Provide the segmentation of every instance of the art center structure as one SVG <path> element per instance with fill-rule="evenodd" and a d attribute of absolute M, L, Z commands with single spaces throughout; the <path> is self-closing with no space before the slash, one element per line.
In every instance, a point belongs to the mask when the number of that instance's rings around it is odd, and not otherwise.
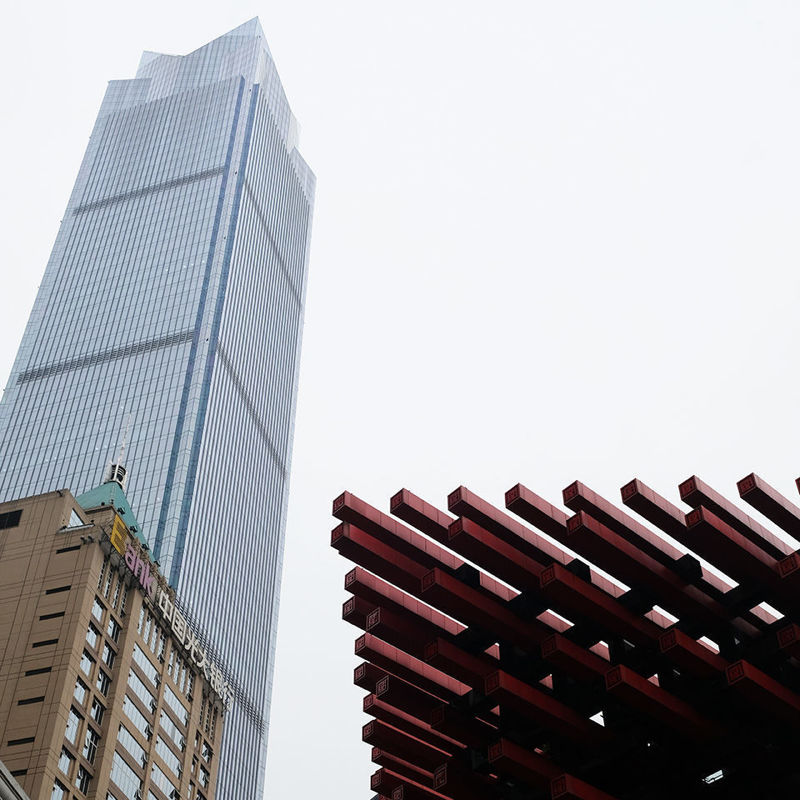
<path fill-rule="evenodd" d="M 794 756 L 800 733 L 800 509 L 753 473 L 737 483 L 743 505 L 735 505 L 695 476 L 679 485 L 685 511 L 635 479 L 621 488 L 622 509 L 576 481 L 562 492 L 569 514 L 519 484 L 507 491 L 503 511 L 461 486 L 449 495 L 447 514 L 404 489 L 392 497 L 388 516 L 347 492 L 335 498 L 332 514 L 342 522 L 332 532 L 331 545 L 357 566 L 346 575 L 343 617 L 364 632 L 356 641 L 355 683 L 367 691 L 363 709 L 373 718 L 362 729 L 378 768 L 371 778 L 376 797 L 400 800 L 467 800 L 541 798 L 588 800 L 640 800 L 675 798 L 783 798 L 798 791 L 800 772 Z M 753 519 L 748 505 L 770 526 Z"/>

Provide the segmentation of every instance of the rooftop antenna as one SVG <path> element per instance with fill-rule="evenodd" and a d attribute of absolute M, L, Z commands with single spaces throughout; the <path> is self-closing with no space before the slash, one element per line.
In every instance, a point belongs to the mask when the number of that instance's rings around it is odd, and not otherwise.
<path fill-rule="evenodd" d="M 128 473 L 127 469 L 124 465 L 124 458 L 127 440 L 132 420 L 132 414 L 130 411 L 126 418 L 122 440 L 116 456 L 107 469 L 104 478 L 104 483 L 113 482 L 118 484 L 123 490 L 126 488 Z"/>

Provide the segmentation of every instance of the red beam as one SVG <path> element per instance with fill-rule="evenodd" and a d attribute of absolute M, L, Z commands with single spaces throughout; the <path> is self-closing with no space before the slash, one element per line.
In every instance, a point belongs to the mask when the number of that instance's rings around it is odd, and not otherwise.
<path fill-rule="evenodd" d="M 726 678 L 728 685 L 749 702 L 763 712 L 773 713 L 784 718 L 796 723 L 800 720 L 800 697 L 766 674 L 748 662 L 741 660 L 730 665 L 726 670 Z"/>
<path fill-rule="evenodd" d="M 432 784 L 433 778 L 433 772 L 422 769 L 413 763 L 396 756 L 379 747 L 372 747 L 371 758 L 373 762 L 394 772 L 422 783 L 429 782 Z"/>
<path fill-rule="evenodd" d="M 520 680 L 500 670 L 486 677 L 484 693 L 489 697 L 512 710 L 534 721 L 537 725 L 566 737 L 573 741 L 588 745 L 606 741 L 610 738 L 609 732 L 598 724 L 582 716 L 571 708 L 543 691 L 536 689 Z"/>
<path fill-rule="evenodd" d="M 367 633 L 356 640 L 355 649 L 356 655 L 425 690 L 443 699 L 451 699 L 462 696 L 469 691 L 469 686 L 443 673 L 431 666 Z"/>
<path fill-rule="evenodd" d="M 362 727 L 362 741 L 389 751 L 423 768 L 431 771 L 450 757 L 452 748 L 444 750 L 378 719 L 374 719 Z"/>
<path fill-rule="evenodd" d="M 590 620 L 600 627 L 618 634 L 634 643 L 654 646 L 663 631 L 656 624 L 628 610 L 617 600 L 596 587 L 575 575 L 559 564 L 553 563 L 542 574 L 540 581 L 540 590 L 549 600 L 552 608 L 571 619 L 582 618 Z"/>
<path fill-rule="evenodd" d="M 453 518 L 426 502 L 406 489 L 402 489 L 390 499 L 390 509 L 392 514 L 403 520 L 440 543 L 447 544 L 448 528 Z"/>
<path fill-rule="evenodd" d="M 674 663 L 697 677 L 710 678 L 718 676 L 728 664 L 726 660 L 701 643 L 695 640 L 676 628 L 672 628 L 661 635 L 659 642 L 659 649 L 664 654 Z"/>
<path fill-rule="evenodd" d="M 467 713 L 459 711 L 447 704 L 442 704 L 431 713 L 430 724 L 432 729 L 459 741 L 463 741 L 466 745 L 475 749 L 484 749 L 497 735 L 497 727 L 488 721 Z"/>
<path fill-rule="evenodd" d="M 451 523 L 448 533 L 449 537 L 448 544 L 454 550 L 502 580 L 522 590 L 537 586 L 536 578 L 544 568 L 542 564 L 527 556 L 511 545 L 490 533 L 468 518 L 460 517 Z"/>
<path fill-rule="evenodd" d="M 664 566 L 674 568 L 675 561 L 684 554 L 668 543 L 660 536 L 651 531 L 580 482 L 575 481 L 563 490 L 563 502 L 575 512 L 584 511 L 637 549 Z"/>
<path fill-rule="evenodd" d="M 546 565 L 555 560 L 561 563 L 571 560 L 563 550 L 524 526 L 512 517 L 496 508 L 462 486 L 457 489 L 448 496 L 448 507 L 451 512 L 469 518 L 494 535 L 510 544 L 534 560 Z"/>
<path fill-rule="evenodd" d="M 494 769 L 500 773 L 510 775 L 538 789 L 547 787 L 555 776 L 561 773 L 561 769 L 549 759 L 527 748 L 522 747 L 507 739 L 503 738 L 491 744 L 488 750 L 488 759 Z"/>
<path fill-rule="evenodd" d="M 754 472 L 737 482 L 740 497 L 794 538 L 800 542 L 800 509 Z"/>
<path fill-rule="evenodd" d="M 422 658 L 426 642 L 441 633 L 441 629 L 434 625 L 428 624 L 420 617 L 406 611 L 400 611 L 390 608 L 379 607 L 371 610 L 366 618 L 364 630 L 393 645 L 417 657 Z"/>
<path fill-rule="evenodd" d="M 386 703 L 406 711 L 415 717 L 424 721 L 429 721 L 432 711 L 441 705 L 440 699 L 395 676 L 387 675 L 377 681 L 374 693 L 376 697 Z"/>
<path fill-rule="evenodd" d="M 608 671 L 605 678 L 606 690 L 626 704 L 635 708 L 688 738 L 700 741 L 719 736 L 721 732 L 719 727 L 713 722 L 697 713 L 690 705 L 623 665 L 616 665 Z"/>
<path fill-rule="evenodd" d="M 682 500 L 694 508 L 703 506 L 732 528 L 774 559 L 779 559 L 792 552 L 793 548 L 739 509 L 697 477 L 693 476 L 680 484 L 679 489 Z"/>
<path fill-rule="evenodd" d="M 426 645 L 424 649 L 424 661 L 474 688 L 482 689 L 484 680 L 486 676 L 497 669 L 498 664 L 497 659 L 485 653 L 478 655 L 464 651 L 455 644 L 444 639 L 438 637 Z"/>
<path fill-rule="evenodd" d="M 384 670 L 367 662 L 363 662 L 354 668 L 354 684 L 371 693 L 375 691 L 375 687 L 378 681 L 389 673 Z"/>
<path fill-rule="evenodd" d="M 559 539 L 559 534 L 565 532 L 566 522 L 568 515 L 539 496 L 521 484 L 517 484 L 505 493 L 505 503 L 507 508 L 551 537 Z M 550 560 L 555 560 L 561 563 L 566 563 L 571 558 L 557 547 Z"/>
<path fill-rule="evenodd" d="M 541 646 L 541 655 L 550 664 L 579 681 L 587 682 L 604 677 L 609 667 L 609 662 L 592 652 L 558 634 L 554 634 L 546 639 Z"/>
<path fill-rule="evenodd" d="M 333 515 L 344 522 L 348 522 L 390 546 L 397 552 L 421 564 L 429 569 L 439 565 L 454 569 L 458 568 L 463 562 L 419 533 L 406 527 L 390 516 L 383 513 L 348 492 L 345 492 L 333 501 Z"/>
<path fill-rule="evenodd" d="M 796 658 L 800 658 L 800 626 L 792 623 L 778 631 L 777 635 L 778 645 L 779 649 Z"/>
<path fill-rule="evenodd" d="M 470 625 L 474 625 L 487 631 L 496 632 L 499 639 L 504 639 L 515 643 L 522 647 L 529 647 L 531 643 L 540 641 L 552 632 L 547 626 L 537 620 L 525 622 L 502 603 L 489 597 L 439 569 L 433 569 L 422 578 L 420 589 L 421 597 L 450 615 Z"/>

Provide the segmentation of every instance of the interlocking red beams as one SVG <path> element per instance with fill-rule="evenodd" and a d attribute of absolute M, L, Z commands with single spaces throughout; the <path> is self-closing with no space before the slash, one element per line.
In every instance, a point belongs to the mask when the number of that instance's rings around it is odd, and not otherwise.
<path fill-rule="evenodd" d="M 431 772 L 452 756 L 453 748 L 448 745 L 449 750 L 442 750 L 428 740 L 424 740 L 379 719 L 374 719 L 362 727 L 362 740 L 367 743 L 378 747 Z M 447 743 L 448 739 L 439 735 L 438 741 Z"/>
<path fill-rule="evenodd" d="M 541 643 L 541 655 L 546 661 L 578 681 L 587 682 L 603 678 L 610 666 L 609 662 L 592 652 L 578 645 L 559 634 L 553 634 Z"/>
<path fill-rule="evenodd" d="M 488 748 L 488 759 L 492 766 L 498 773 L 512 776 L 534 787 L 545 788 L 550 785 L 552 780 L 562 772 L 554 762 L 542 755 L 501 737 Z"/>
<path fill-rule="evenodd" d="M 565 544 L 602 568 L 620 578 L 623 582 L 652 596 L 659 604 L 677 616 L 694 620 L 710 634 L 728 622 L 729 613 L 722 605 L 694 586 L 685 582 L 675 572 L 675 559 L 668 563 L 669 556 L 664 553 L 658 561 L 583 511 L 579 512 L 568 520 Z"/>
<path fill-rule="evenodd" d="M 656 720 L 681 735 L 695 741 L 707 741 L 721 735 L 722 731 L 720 726 L 696 712 L 690 705 L 623 665 L 616 665 L 607 672 L 605 678 L 606 690 L 626 704 L 635 708 L 645 715 Z"/>
<path fill-rule="evenodd" d="M 694 640 L 678 629 L 674 627 L 662 634 L 659 640 L 659 648 L 672 662 L 696 677 L 705 678 L 713 678 L 717 676 L 725 669 L 728 664 L 726 660 L 699 642 Z"/>
<path fill-rule="evenodd" d="M 681 499 L 694 508 L 702 506 L 750 541 L 760 550 L 768 554 L 774 559 L 779 559 L 792 552 L 793 548 L 747 515 L 702 481 L 697 476 L 693 476 L 679 485 Z"/>
<path fill-rule="evenodd" d="M 411 762 L 400 758 L 378 747 L 373 747 L 371 757 L 373 762 L 389 770 L 394 773 L 424 784 L 433 782 L 434 773 L 420 768 Z M 372 785 L 373 790 L 377 788 Z"/>

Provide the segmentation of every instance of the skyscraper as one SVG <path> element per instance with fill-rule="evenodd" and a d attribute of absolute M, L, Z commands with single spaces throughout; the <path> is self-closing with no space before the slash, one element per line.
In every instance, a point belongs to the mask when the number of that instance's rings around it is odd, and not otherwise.
<path fill-rule="evenodd" d="M 144 52 L 135 79 L 110 81 L 0 407 L 0 501 L 68 486 L 81 493 L 97 484 L 126 430 L 127 491 L 153 555 L 227 665 L 238 696 L 228 719 L 219 785 L 219 798 L 257 798 L 262 791 L 284 529 L 315 178 L 297 151 L 297 128 L 257 18 L 183 57 Z"/>

